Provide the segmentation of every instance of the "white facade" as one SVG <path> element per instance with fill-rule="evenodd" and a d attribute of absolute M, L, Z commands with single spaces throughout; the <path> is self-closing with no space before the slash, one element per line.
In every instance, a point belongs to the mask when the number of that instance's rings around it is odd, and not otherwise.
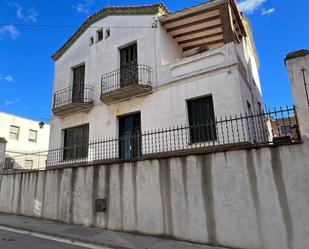
<path fill-rule="evenodd" d="M 39 121 L 36 121 L 1 112 L 0 113 L 0 137 L 4 137 L 7 142 L 6 147 L 6 157 L 10 157 L 16 160 L 21 168 L 27 167 L 27 164 L 35 164 L 35 158 L 28 154 L 40 151 L 44 151 L 48 149 L 49 142 L 50 126 L 45 124 L 43 128 L 39 128 Z"/>
<path fill-rule="evenodd" d="M 55 62 L 54 93 L 72 85 L 73 77 L 72 69 L 79 65 L 85 64 L 85 83 L 94 86 L 94 107 L 86 112 L 79 112 L 60 117 L 54 115 L 52 119 L 50 148 L 63 146 L 64 129 L 84 124 L 89 124 L 89 141 L 105 138 L 118 137 L 118 117 L 122 115 L 137 112 L 141 112 L 141 130 L 145 131 L 174 126 L 188 124 L 188 117 L 186 100 L 212 94 L 214 105 L 214 112 L 216 117 L 222 117 L 226 115 L 243 113 L 248 112 L 247 101 L 255 111 L 261 103 L 261 90 L 258 72 L 258 63 L 255 57 L 255 51 L 249 38 L 245 37 L 238 43 L 230 42 L 191 56 L 186 56 L 182 49 L 168 32 L 157 21 L 157 27 L 151 28 L 155 20 L 159 18 L 158 14 L 154 15 L 130 15 L 108 16 L 92 24 Z M 133 42 L 137 43 L 138 64 L 148 65 L 152 71 L 152 93 L 145 96 L 132 98 L 109 104 L 102 103 L 100 99 L 101 89 L 101 75 L 119 69 L 120 65 L 119 49 Z M 96 43 L 96 31 L 102 27 L 105 35 L 106 26 L 110 31 L 110 36 Z M 94 45 L 89 45 L 90 37 L 95 37 Z"/>

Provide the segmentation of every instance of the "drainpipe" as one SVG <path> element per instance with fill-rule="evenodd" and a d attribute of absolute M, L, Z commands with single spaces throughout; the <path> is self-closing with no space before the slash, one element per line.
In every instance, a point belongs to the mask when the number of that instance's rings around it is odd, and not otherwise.
<path fill-rule="evenodd" d="M 300 70 L 302 71 L 304 84 L 306 96 L 308 108 L 309 108 L 309 99 L 307 86 L 306 77 L 306 70 L 307 69 L 303 68 Z"/>

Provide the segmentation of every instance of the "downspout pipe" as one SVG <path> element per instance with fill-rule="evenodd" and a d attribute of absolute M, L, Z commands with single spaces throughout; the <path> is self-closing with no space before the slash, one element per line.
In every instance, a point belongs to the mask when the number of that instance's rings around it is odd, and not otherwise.
<path fill-rule="evenodd" d="M 302 71 L 304 84 L 306 96 L 308 108 L 309 108 L 309 98 L 307 85 L 306 78 L 306 70 L 307 69 L 303 68 L 300 70 Z"/>

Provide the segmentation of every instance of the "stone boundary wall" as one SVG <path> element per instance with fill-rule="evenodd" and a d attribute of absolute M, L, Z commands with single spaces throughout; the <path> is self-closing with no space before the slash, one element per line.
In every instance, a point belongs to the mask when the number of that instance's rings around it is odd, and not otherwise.
<path fill-rule="evenodd" d="M 170 237 L 186 241 L 214 244 L 236 248 L 253 249 L 257 248 L 270 249 L 309 249 L 309 142 L 304 144 L 276 147 L 270 147 L 196 155 L 140 161 L 136 162 L 49 170 L 36 172 L 27 172 L 2 175 L 0 198 L 0 212 L 41 218 L 107 229 Z M 100 198 L 107 199 L 107 212 L 95 212 L 95 200 Z"/>

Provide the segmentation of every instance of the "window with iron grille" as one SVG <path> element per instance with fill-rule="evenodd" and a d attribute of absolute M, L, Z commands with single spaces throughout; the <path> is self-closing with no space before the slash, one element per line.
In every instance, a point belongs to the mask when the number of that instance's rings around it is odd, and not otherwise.
<path fill-rule="evenodd" d="M 217 139 L 215 119 L 214 112 L 213 101 L 212 96 L 205 96 L 197 99 L 187 100 L 188 114 L 189 118 L 190 132 L 190 137 L 191 143 L 195 143 L 202 142 L 212 141 Z"/>
<path fill-rule="evenodd" d="M 80 126 L 69 128 L 64 130 L 64 152 L 63 159 L 66 160 L 71 160 L 85 158 L 88 156 L 89 131 L 89 124 L 88 124 Z"/>
<path fill-rule="evenodd" d="M 11 125 L 10 127 L 10 131 L 9 138 L 13 140 L 17 140 L 19 139 L 19 135 L 20 129 L 18 126 Z"/>
<path fill-rule="evenodd" d="M 31 142 L 36 143 L 37 141 L 37 131 L 35 130 L 29 130 L 29 136 L 28 141 Z"/>

